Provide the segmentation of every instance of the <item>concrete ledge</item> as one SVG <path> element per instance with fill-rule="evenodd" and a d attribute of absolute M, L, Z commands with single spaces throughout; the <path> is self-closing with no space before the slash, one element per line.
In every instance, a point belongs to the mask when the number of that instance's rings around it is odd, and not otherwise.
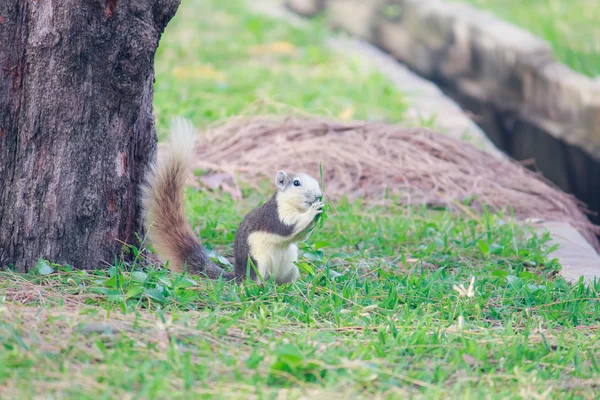
<path fill-rule="evenodd" d="M 382 0 L 372 0 L 368 1 L 358 0 L 328 0 L 325 4 L 327 8 L 329 19 L 334 27 L 341 28 L 350 33 L 358 37 L 371 41 L 375 39 L 375 24 L 377 20 L 377 15 L 379 8 L 383 2 Z"/>
<path fill-rule="evenodd" d="M 581 278 L 586 282 L 593 282 L 595 279 L 600 281 L 600 257 L 596 252 L 577 230 L 568 224 L 559 222 L 543 222 L 538 224 L 538 231 L 541 235 L 545 231 L 549 232 L 552 239 L 550 245 L 558 245 L 558 249 L 552 253 L 552 256 L 558 259 L 562 267 L 560 274 L 567 282 L 576 282 Z"/>
<path fill-rule="evenodd" d="M 325 2 L 321 0 L 289 0 L 284 3 L 288 8 L 301 15 L 309 17 L 314 16 L 319 13 L 323 11 L 325 7 Z M 249 4 L 251 7 L 252 5 L 250 2 Z"/>

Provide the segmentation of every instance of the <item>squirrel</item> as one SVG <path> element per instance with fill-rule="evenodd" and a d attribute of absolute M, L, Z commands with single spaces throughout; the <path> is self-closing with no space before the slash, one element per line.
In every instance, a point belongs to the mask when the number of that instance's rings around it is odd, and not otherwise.
<path fill-rule="evenodd" d="M 296 263 L 298 256 L 297 242 L 307 240 L 313 229 L 317 215 L 323 212 L 322 192 L 318 182 L 308 174 L 278 171 L 275 177 L 276 191 L 269 200 L 246 215 L 236 230 L 234 248 L 234 273 L 228 273 L 212 262 L 187 220 L 184 207 L 184 186 L 191 169 L 195 146 L 195 128 L 187 119 L 175 118 L 172 122 L 169 148 L 160 160 L 155 159 L 143 184 L 141 200 L 143 220 L 148 239 L 160 260 L 168 264 L 169 270 L 182 273 L 186 266 L 189 272 L 204 274 L 211 279 L 235 280 L 240 283 L 247 275 L 254 281 L 268 280 L 272 275 L 277 284 L 293 282 L 300 276 Z"/>

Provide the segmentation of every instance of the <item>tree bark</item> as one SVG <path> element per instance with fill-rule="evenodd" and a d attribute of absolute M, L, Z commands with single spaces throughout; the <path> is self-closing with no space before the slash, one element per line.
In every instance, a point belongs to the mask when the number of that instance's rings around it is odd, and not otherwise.
<path fill-rule="evenodd" d="M 136 244 L 136 233 L 142 232 L 137 190 L 148 164 L 156 150 L 156 135 L 152 110 L 155 53 L 162 32 L 177 10 L 180 0 L 0 0 L 0 269 L 8 267 L 24 272 L 35 266 L 39 257 L 78 268 L 100 267 L 120 256 L 122 242 Z"/>

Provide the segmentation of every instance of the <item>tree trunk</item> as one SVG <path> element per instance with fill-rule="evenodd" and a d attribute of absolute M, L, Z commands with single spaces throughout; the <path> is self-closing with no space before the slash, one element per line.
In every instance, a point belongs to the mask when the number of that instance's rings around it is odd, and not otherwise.
<path fill-rule="evenodd" d="M 136 243 L 136 233 L 142 232 L 137 190 L 150 160 L 156 149 L 156 135 L 152 110 L 155 53 L 162 32 L 177 10 L 180 0 L 0 0 L 0 269 L 10 267 L 22 272 L 34 267 L 39 257 L 78 268 L 99 267 L 118 258 L 123 242 Z"/>

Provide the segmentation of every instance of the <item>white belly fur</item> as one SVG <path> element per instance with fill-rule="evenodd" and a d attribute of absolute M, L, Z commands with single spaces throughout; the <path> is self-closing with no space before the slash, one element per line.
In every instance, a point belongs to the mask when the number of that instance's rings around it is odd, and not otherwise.
<path fill-rule="evenodd" d="M 248 239 L 250 247 L 250 254 L 256 262 L 258 271 L 263 280 L 268 280 L 272 274 L 277 283 L 284 283 L 293 281 L 299 277 L 298 267 L 293 263 L 297 261 L 298 251 L 296 244 L 290 242 L 281 236 L 264 232 L 255 232 L 249 235 Z"/>

